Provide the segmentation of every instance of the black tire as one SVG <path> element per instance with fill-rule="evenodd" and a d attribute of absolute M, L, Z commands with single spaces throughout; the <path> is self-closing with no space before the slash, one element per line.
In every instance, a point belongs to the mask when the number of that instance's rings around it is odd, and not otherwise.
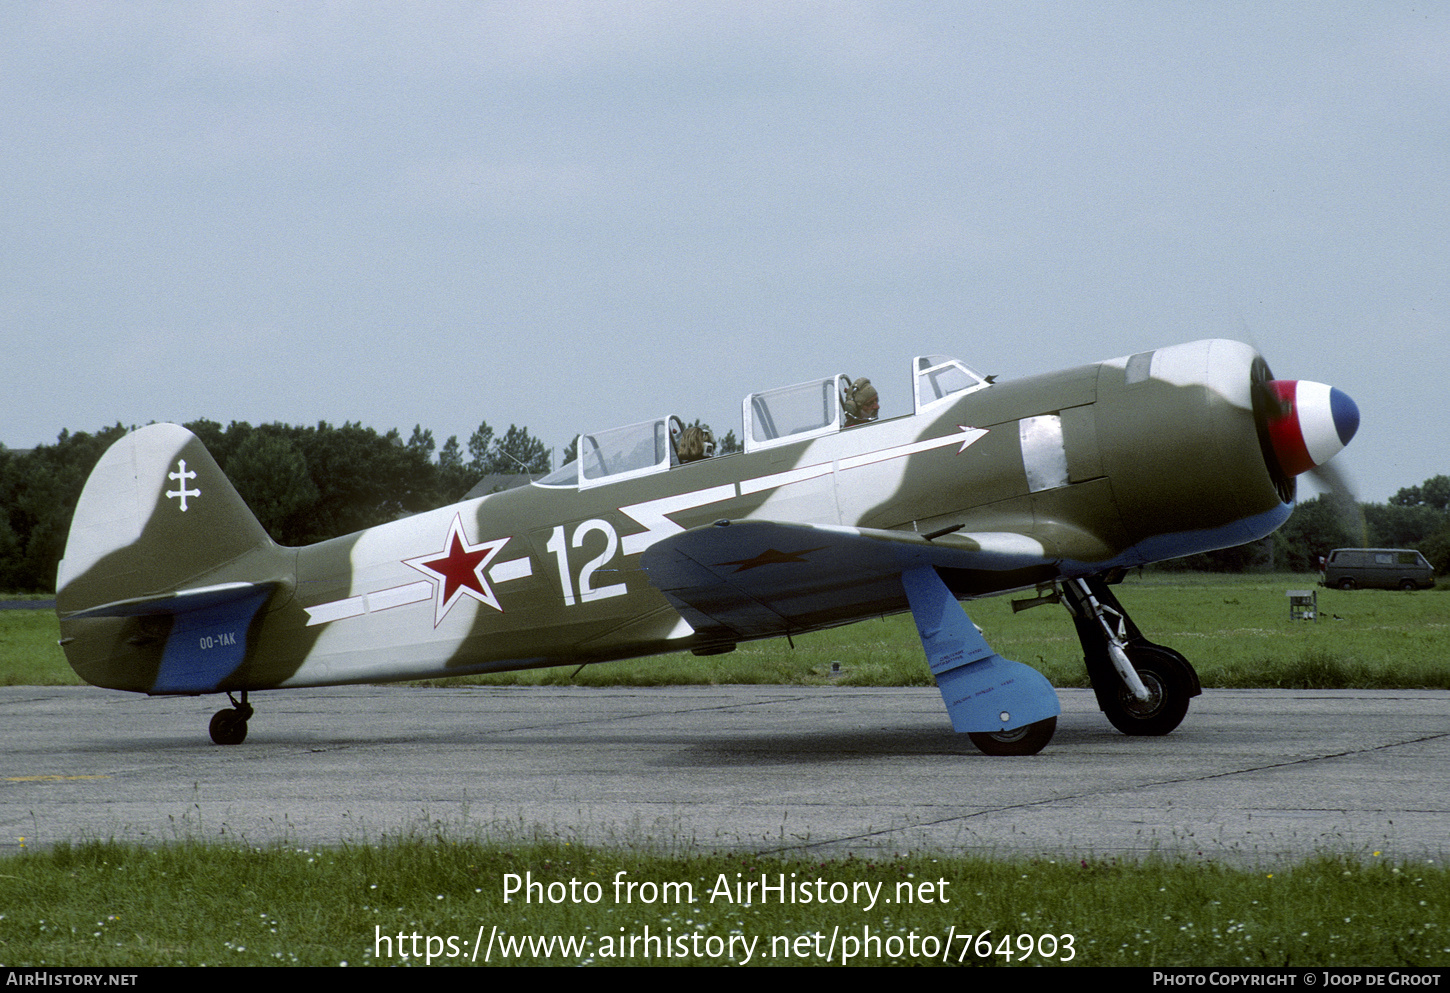
<path fill-rule="evenodd" d="M 248 727 L 247 721 L 235 709 L 224 709 L 217 712 L 210 721 L 209 730 L 212 741 L 219 745 L 240 745 L 246 738 Z"/>
<path fill-rule="evenodd" d="M 1152 648 L 1139 646 L 1128 649 L 1129 658 L 1152 698 L 1145 703 L 1137 701 L 1125 688 L 1119 688 L 1112 701 L 1103 707 L 1110 723 L 1122 733 L 1134 736 L 1160 736 L 1173 732 L 1186 715 L 1193 690 L 1192 679 L 1176 658 Z"/>
<path fill-rule="evenodd" d="M 1035 755 L 1045 747 L 1054 735 L 1057 721 L 1056 716 L 1012 730 L 1001 732 L 969 732 L 968 737 L 979 750 L 988 755 L 999 756 L 1018 756 Z"/>
<path fill-rule="evenodd" d="M 1338 585 L 1338 589 L 1348 591 L 1353 590 L 1357 587 L 1354 579 L 1350 578 L 1344 578 L 1339 581 Z"/>
<path fill-rule="evenodd" d="M 1414 581 L 1410 579 L 1404 579 L 1399 585 L 1400 590 L 1405 591 L 1414 591 L 1418 589 L 1418 584 Z"/>

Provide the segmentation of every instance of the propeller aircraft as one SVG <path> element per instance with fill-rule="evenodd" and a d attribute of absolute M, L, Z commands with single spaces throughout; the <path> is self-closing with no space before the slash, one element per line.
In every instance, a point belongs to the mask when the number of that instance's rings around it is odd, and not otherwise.
<path fill-rule="evenodd" d="M 1033 591 L 1021 604 L 1062 603 L 1076 628 L 1099 706 L 1113 725 L 1129 735 L 1165 735 L 1179 725 L 1201 684 L 1185 657 L 1144 637 L 1110 588 L 1128 567 L 1264 538 L 1291 514 L 1296 476 L 1326 463 L 1354 436 L 1360 414 L 1347 394 L 1317 383 L 1277 379 L 1247 344 L 1211 339 L 1012 381 L 995 383 L 951 358 L 921 355 L 910 364 L 911 414 L 881 420 L 851 399 L 860 383 L 836 376 L 748 395 L 742 404 L 744 451 L 714 456 L 672 415 L 578 436 L 578 458 L 530 484 L 298 549 L 274 544 L 199 440 L 179 425 L 153 424 L 119 439 L 98 462 L 81 494 L 58 575 L 57 609 L 65 654 L 78 675 L 99 686 L 158 695 L 227 694 L 231 704 L 212 718 L 210 735 L 219 745 L 243 742 L 252 713 L 248 692 L 593 663 L 666 652 L 724 653 L 745 641 L 798 634 L 910 610 L 954 728 L 990 755 L 1035 754 L 1050 741 L 1060 709 L 1055 691 L 1039 671 L 993 653 L 958 602 L 1013 591 Z"/>

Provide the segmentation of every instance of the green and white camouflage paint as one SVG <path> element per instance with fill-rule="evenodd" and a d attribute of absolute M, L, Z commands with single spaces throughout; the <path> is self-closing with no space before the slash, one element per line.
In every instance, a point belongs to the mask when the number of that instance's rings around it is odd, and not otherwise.
<path fill-rule="evenodd" d="M 1296 474 L 1330 459 L 1353 435 L 1359 416 L 1348 396 L 1317 384 L 1273 380 L 1262 358 L 1245 344 L 1216 340 L 1179 345 L 1008 383 L 990 383 L 954 360 L 924 355 L 911 363 L 912 415 L 845 428 L 838 376 L 752 395 L 743 404 L 745 452 L 681 463 L 671 449 L 680 421 L 665 416 L 579 438 L 582 459 L 530 484 L 299 549 L 279 546 L 266 534 L 199 440 L 178 425 L 154 424 L 119 440 L 99 461 L 79 500 L 58 578 L 57 607 L 66 655 L 78 674 L 95 685 L 152 694 L 243 693 L 243 701 L 213 721 L 213 737 L 236 742 L 245 734 L 249 691 L 581 664 L 673 651 L 722 652 L 742 641 L 793 634 L 912 609 L 939 683 L 955 682 L 986 704 L 947 703 L 955 724 L 990 751 L 1036 751 L 1047 739 L 1023 741 L 1025 728 L 1055 721 L 1056 694 L 1036 687 L 1029 702 L 998 706 L 1024 674 L 986 676 L 1000 658 L 940 612 L 946 602 L 1026 589 L 1068 602 L 1100 697 L 1114 724 L 1161 729 L 1163 697 L 1183 712 L 1198 683 L 1185 659 L 1142 638 L 1103 582 L 1121 568 L 1250 541 L 1274 531 L 1291 511 Z M 1134 674 L 1141 657 L 1157 661 L 1156 689 Z M 954 649 L 932 649 L 943 622 Z"/>

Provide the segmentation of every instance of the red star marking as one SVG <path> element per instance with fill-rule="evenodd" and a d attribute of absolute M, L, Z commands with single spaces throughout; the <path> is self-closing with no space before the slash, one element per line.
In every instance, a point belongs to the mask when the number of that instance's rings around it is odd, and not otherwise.
<path fill-rule="evenodd" d="M 454 604 L 465 595 L 502 612 L 502 607 L 485 577 L 485 569 L 510 539 L 506 538 L 475 544 L 467 541 L 460 514 L 455 516 L 445 539 L 443 554 L 430 554 L 403 561 L 407 565 L 441 581 L 436 584 L 435 623 L 436 628 Z"/>
<path fill-rule="evenodd" d="M 796 552 L 783 552 L 772 548 L 764 551 L 749 559 L 718 563 L 722 566 L 733 565 L 739 567 L 734 571 L 739 572 L 768 565 L 795 563 L 807 563 L 804 557 L 827 546 L 819 546 L 816 548 L 806 549 Z"/>

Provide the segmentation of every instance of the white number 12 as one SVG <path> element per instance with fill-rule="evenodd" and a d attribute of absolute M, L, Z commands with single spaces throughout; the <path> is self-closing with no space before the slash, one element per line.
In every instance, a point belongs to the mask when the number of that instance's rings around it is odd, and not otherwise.
<path fill-rule="evenodd" d="M 571 544 L 575 548 L 582 548 L 587 534 L 600 531 L 605 537 L 605 550 L 584 564 L 579 574 L 577 602 L 570 574 L 564 526 L 556 526 L 545 548 L 555 556 L 565 603 L 568 606 L 627 594 L 627 585 L 622 583 L 593 587 L 593 575 L 619 552 L 619 538 L 611 523 L 601 519 L 591 519 L 581 523 L 576 527 Z"/>

